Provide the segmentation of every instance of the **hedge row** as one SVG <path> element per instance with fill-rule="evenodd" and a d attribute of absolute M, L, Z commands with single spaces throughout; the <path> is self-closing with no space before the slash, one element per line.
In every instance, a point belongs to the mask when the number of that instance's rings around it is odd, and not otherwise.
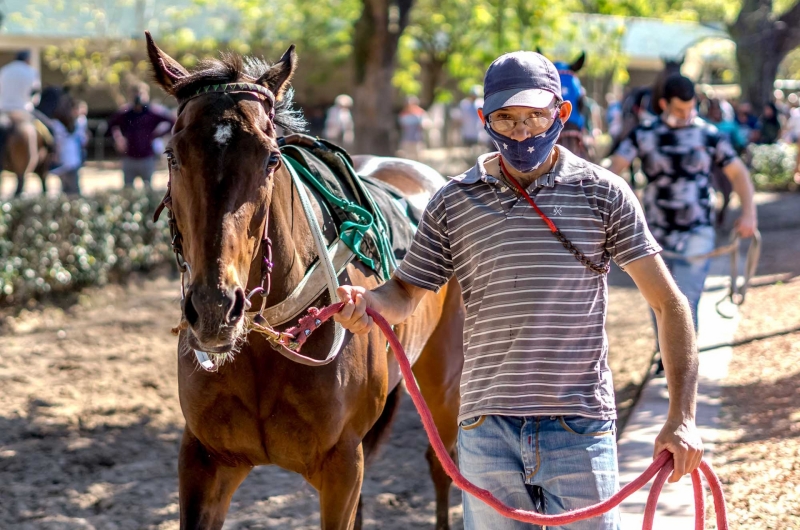
<path fill-rule="evenodd" d="M 161 193 L 150 191 L 126 190 L 122 192 L 108 193 L 85 198 L 41 197 L 0 202 L 0 304 L 16 304 L 48 294 L 73 291 L 85 286 L 106 284 L 110 277 L 123 276 L 131 271 L 148 269 L 173 258 L 165 213 L 157 223 L 152 223 L 152 216 L 162 197 Z"/>
<path fill-rule="evenodd" d="M 780 191 L 793 190 L 797 188 L 794 178 L 794 174 L 797 158 L 797 146 L 780 142 L 775 144 L 759 145 L 750 146 L 750 165 L 752 169 L 752 176 L 756 189 L 766 191 Z"/>

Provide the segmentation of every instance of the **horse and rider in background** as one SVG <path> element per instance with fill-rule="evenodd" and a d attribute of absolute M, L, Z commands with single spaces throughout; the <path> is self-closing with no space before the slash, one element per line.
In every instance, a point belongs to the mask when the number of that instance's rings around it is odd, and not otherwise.
<path fill-rule="evenodd" d="M 62 192 L 73 194 L 79 193 L 77 182 L 77 168 L 82 161 L 82 145 L 77 145 L 77 160 L 73 143 L 85 142 L 85 119 L 81 120 L 79 104 L 61 88 L 49 87 L 42 90 L 38 73 L 32 65 L 30 51 L 21 51 L 16 55 L 15 60 L 0 69 L 0 169 L 8 170 L 17 177 L 16 198 L 22 194 L 26 175 L 34 172 L 41 179 L 43 193 L 47 192 L 46 178 L 51 169 L 62 179 Z"/>
<path fill-rule="evenodd" d="M 598 160 L 594 138 L 594 131 L 596 127 L 596 114 L 586 95 L 586 92 L 579 79 L 577 74 L 584 66 L 587 54 L 583 51 L 578 58 L 571 63 L 560 61 L 554 62 L 560 76 L 562 91 L 562 100 L 569 101 L 572 105 L 573 110 L 560 135 L 558 143 L 584 159 L 593 162 Z"/>

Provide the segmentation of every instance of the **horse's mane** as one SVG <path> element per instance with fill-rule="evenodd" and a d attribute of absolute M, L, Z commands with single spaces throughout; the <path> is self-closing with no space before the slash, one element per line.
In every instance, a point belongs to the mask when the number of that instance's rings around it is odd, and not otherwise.
<path fill-rule="evenodd" d="M 204 60 L 186 76 L 177 81 L 173 88 L 174 95 L 179 101 L 187 98 L 195 94 L 197 90 L 208 85 L 241 82 L 253 83 L 267 72 L 273 66 L 262 59 L 250 56 L 243 57 L 237 54 L 227 54 L 222 54 L 220 59 L 210 59 Z M 274 123 L 284 129 L 285 133 L 304 132 L 307 127 L 307 122 L 301 110 L 294 108 L 294 91 L 290 86 L 275 103 L 275 116 Z"/>

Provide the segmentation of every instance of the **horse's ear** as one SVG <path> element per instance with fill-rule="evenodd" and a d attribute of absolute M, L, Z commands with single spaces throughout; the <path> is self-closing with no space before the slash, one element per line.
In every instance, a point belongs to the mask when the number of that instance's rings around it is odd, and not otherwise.
<path fill-rule="evenodd" d="M 188 71 L 172 58 L 157 47 L 149 31 L 145 31 L 148 55 L 152 66 L 156 82 L 169 94 L 173 94 L 173 87 L 177 81 L 189 75 Z"/>
<path fill-rule="evenodd" d="M 293 43 L 283 55 L 279 62 L 275 64 L 263 75 L 256 82 L 271 90 L 275 94 L 276 99 L 280 99 L 288 86 L 297 66 L 297 57 Z"/>
<path fill-rule="evenodd" d="M 570 70 L 575 73 L 582 69 L 584 65 L 586 57 L 586 53 L 584 50 L 579 57 L 570 65 Z"/>

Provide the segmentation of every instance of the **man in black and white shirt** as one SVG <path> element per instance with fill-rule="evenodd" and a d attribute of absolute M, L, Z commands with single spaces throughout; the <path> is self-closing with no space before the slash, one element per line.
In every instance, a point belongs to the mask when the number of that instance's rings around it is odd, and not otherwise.
<path fill-rule="evenodd" d="M 632 276 L 661 322 L 671 401 L 668 419 L 655 441 L 655 455 L 666 449 L 675 455 L 674 481 L 699 466 L 703 448 L 694 423 L 697 358 L 688 303 L 671 280 L 634 194 L 622 179 L 554 144 L 572 109 L 570 103 L 562 100 L 559 73 L 551 62 L 535 52 L 514 52 L 502 56 L 491 64 L 484 79 L 485 101 L 479 115 L 498 152 L 480 156 L 473 168 L 441 187 L 426 208 L 412 247 L 389 282 L 372 291 L 350 286 L 340 287 L 339 296 L 346 304 L 336 319 L 354 333 L 367 333 L 373 324 L 365 309 L 371 306 L 393 324 L 405 321 L 428 291 L 436 291 L 455 275 L 461 285 L 466 311 L 458 443 L 459 465 L 464 476 L 514 508 L 556 514 L 592 505 L 611 496 L 618 490 L 613 386 L 607 361 L 608 345 L 604 327 L 608 293 L 606 275 L 608 260 L 612 259 Z M 465 529 L 517 530 L 531 526 L 503 517 L 474 497 L 464 496 Z M 604 516 L 557 527 L 561 530 L 619 530 L 619 515 L 614 509 Z"/>
<path fill-rule="evenodd" d="M 753 186 L 747 169 L 725 137 L 712 125 L 697 117 L 694 83 L 678 73 L 665 80 L 664 97 L 659 101 L 664 114 L 653 122 L 634 129 L 622 143 L 612 157 L 611 171 L 620 174 L 637 156 L 642 162 L 642 169 L 648 180 L 643 199 L 646 218 L 654 237 L 665 250 L 688 257 L 706 254 L 712 251 L 715 245 L 713 189 L 711 179 L 712 169 L 716 166 L 729 178 L 742 204 L 742 215 L 737 221 L 735 230 L 741 238 L 751 237 L 756 229 L 756 212 Z M 710 263 L 709 259 L 664 258 L 678 286 L 689 300 L 696 329 L 697 327 L 697 308 Z"/>

